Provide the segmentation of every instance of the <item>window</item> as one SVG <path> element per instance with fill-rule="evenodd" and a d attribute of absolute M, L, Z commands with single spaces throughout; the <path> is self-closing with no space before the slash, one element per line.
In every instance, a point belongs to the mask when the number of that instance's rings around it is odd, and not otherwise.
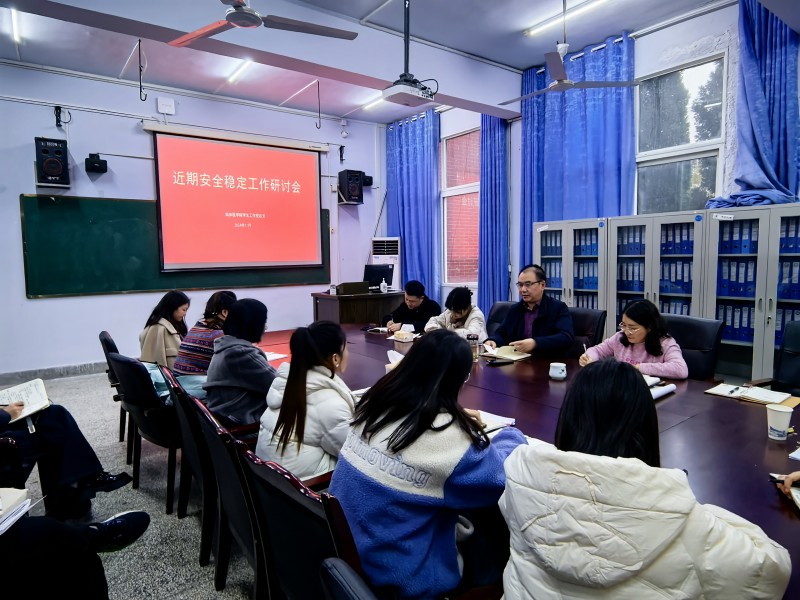
<path fill-rule="evenodd" d="M 480 129 L 445 139 L 443 143 L 442 160 L 442 198 L 444 257 L 444 284 L 476 284 L 478 280 L 480 148 Z"/>
<path fill-rule="evenodd" d="M 646 79 L 639 86 L 638 97 L 637 214 L 685 210 L 703 209 L 707 200 L 716 196 L 721 178 L 720 158 L 724 140 L 724 57 L 718 58 Z"/>

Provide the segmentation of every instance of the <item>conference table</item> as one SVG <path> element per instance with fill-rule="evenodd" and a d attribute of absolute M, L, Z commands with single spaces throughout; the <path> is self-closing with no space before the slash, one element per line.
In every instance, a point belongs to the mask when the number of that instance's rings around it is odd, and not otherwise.
<path fill-rule="evenodd" d="M 800 445 L 800 436 L 792 434 L 785 443 L 771 440 L 767 437 L 766 410 L 763 405 L 703 393 L 713 385 L 697 380 L 671 381 L 677 386 L 676 391 L 656 401 L 659 422 L 661 461 L 662 467 L 685 469 L 692 489 L 698 501 L 723 507 L 758 525 L 771 538 L 787 548 L 793 561 L 800 561 L 800 510 L 768 481 L 769 472 L 786 473 L 800 469 L 800 464 L 787 456 Z M 475 363 L 459 398 L 462 406 L 516 419 L 517 427 L 526 435 L 552 443 L 560 407 L 567 387 L 580 368 L 576 360 L 567 359 L 567 378 L 563 382 L 549 379 L 549 360 L 531 358 L 500 366 L 492 366 L 482 357 Z M 384 374 L 388 349 L 406 354 L 414 344 L 387 340 L 386 335 L 366 332 L 356 325 L 342 325 L 347 335 L 348 367 L 342 377 L 352 390 L 370 387 Z M 265 349 L 281 349 L 288 354 L 288 333 L 276 332 L 274 336 L 261 341 Z M 793 572 L 784 599 L 800 598 L 800 565 Z"/>

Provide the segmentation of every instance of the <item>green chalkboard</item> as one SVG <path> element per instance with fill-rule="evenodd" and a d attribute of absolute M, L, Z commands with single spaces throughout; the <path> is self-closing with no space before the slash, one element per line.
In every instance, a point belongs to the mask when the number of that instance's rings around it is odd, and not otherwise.
<path fill-rule="evenodd" d="M 36 195 L 20 195 L 20 201 L 27 298 L 154 291 L 277 286 L 282 285 L 323 284 L 330 282 L 329 211 L 322 209 L 321 220 L 323 265 L 312 267 L 290 267 L 207 271 L 161 272 L 160 263 L 156 203 L 152 201 Z"/>

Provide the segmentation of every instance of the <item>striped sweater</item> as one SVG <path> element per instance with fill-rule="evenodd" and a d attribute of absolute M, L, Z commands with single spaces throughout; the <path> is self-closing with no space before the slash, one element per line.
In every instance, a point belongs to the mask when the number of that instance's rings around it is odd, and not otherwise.
<path fill-rule="evenodd" d="M 205 320 L 199 320 L 189 331 L 181 343 L 173 370 L 178 374 L 187 375 L 206 375 L 214 350 L 214 340 L 224 335 L 222 329 L 210 328 Z"/>

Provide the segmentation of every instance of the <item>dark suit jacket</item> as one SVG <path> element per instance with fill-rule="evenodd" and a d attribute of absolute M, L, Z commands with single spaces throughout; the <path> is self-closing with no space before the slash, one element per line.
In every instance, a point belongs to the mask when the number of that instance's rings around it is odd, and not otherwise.
<path fill-rule="evenodd" d="M 533 323 L 532 336 L 536 343 L 534 355 L 541 356 L 552 356 L 565 355 L 573 342 L 574 334 L 572 318 L 565 303 L 543 295 L 537 316 Z M 489 339 L 493 340 L 499 346 L 506 345 L 510 342 L 527 338 L 523 331 L 524 327 L 524 314 L 526 310 L 524 302 L 520 302 L 510 310 L 503 322 Z"/>
<path fill-rule="evenodd" d="M 424 333 L 424 328 L 430 318 L 442 314 L 441 305 L 425 296 L 424 299 L 416 309 L 409 309 L 404 301 L 388 318 L 384 318 L 384 326 L 390 320 L 396 323 L 410 324 L 413 323 L 415 333 Z"/>

